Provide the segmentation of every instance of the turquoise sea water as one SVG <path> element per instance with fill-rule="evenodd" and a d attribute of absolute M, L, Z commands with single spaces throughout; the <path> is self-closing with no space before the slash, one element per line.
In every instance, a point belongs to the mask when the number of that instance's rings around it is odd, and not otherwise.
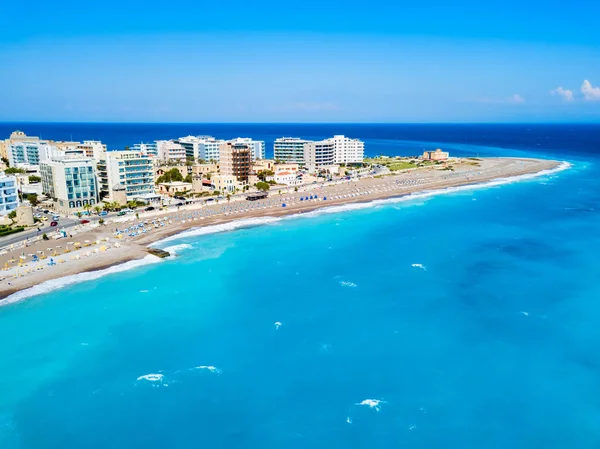
<path fill-rule="evenodd" d="M 0 448 L 7 448 L 373 448 L 596 448 L 600 443 L 600 305 L 600 254 L 598 167 L 594 159 L 575 157 L 570 170 L 516 183 L 379 204 L 365 208 L 290 218 L 233 231 L 202 235 L 189 234 L 161 245 L 178 251 L 177 258 L 124 271 L 43 294 L 0 308 Z"/>

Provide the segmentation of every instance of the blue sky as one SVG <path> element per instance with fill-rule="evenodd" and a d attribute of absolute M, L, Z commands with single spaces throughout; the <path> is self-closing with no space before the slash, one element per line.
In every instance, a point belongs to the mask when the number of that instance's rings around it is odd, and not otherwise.
<path fill-rule="evenodd" d="M 0 105 L 0 121 L 303 122 L 497 122 L 600 121 L 600 5 L 596 2 L 561 4 L 551 2 L 510 0 L 491 5 L 481 1 L 446 2 L 435 0 L 413 4 L 376 0 L 365 2 L 332 2 L 308 0 L 302 2 L 246 1 L 213 2 L 189 1 L 154 2 L 130 0 L 94 2 L 30 0 L 3 5 L 0 31 Z"/>

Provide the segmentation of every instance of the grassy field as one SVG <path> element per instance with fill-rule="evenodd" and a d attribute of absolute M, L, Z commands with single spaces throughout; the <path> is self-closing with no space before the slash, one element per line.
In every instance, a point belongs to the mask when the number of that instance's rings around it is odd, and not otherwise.
<path fill-rule="evenodd" d="M 391 171 L 396 171 L 408 169 L 417 167 L 416 164 L 406 159 L 386 158 L 371 158 L 364 161 L 371 164 L 378 164 L 387 167 Z"/>
<path fill-rule="evenodd" d="M 415 168 L 417 165 L 407 161 L 393 161 L 392 163 L 385 165 L 392 171 L 404 170 L 406 169 Z"/>

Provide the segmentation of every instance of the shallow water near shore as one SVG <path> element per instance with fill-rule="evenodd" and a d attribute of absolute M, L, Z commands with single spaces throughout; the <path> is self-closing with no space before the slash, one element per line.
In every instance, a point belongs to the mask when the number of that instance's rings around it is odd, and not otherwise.
<path fill-rule="evenodd" d="M 320 447 L 592 448 L 600 444 L 597 420 L 600 401 L 593 393 L 600 387 L 598 344 L 600 337 L 598 254 L 600 250 L 598 164 L 593 161 L 576 161 L 570 170 L 517 183 L 374 205 L 367 208 L 271 222 L 263 225 L 206 235 L 191 234 L 161 243 L 178 254 L 176 258 L 95 279 L 0 308 L 0 373 L 0 448 L 126 447 L 147 448 L 229 447 L 233 448 Z"/>

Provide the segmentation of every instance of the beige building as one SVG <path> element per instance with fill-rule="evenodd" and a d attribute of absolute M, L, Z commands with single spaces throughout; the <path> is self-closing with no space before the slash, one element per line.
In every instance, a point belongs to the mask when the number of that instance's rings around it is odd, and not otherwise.
<path fill-rule="evenodd" d="M 169 171 L 173 169 L 177 169 L 184 179 L 187 175 L 192 173 L 191 167 L 185 165 L 169 166 L 162 165 L 154 167 L 154 176 L 155 180 Z"/>
<path fill-rule="evenodd" d="M 449 153 L 445 152 L 440 149 L 436 149 L 435 151 L 426 151 L 424 152 L 422 157 L 424 160 L 441 161 L 447 160 L 449 157 Z"/>
<path fill-rule="evenodd" d="M 278 163 L 274 165 L 272 171 L 277 172 L 289 171 L 290 172 L 297 172 L 299 169 L 299 164 L 297 163 L 291 163 L 281 162 L 283 163 Z"/>
<path fill-rule="evenodd" d="M 265 159 L 261 160 L 257 160 L 253 163 L 252 168 L 253 171 L 257 173 L 260 171 L 273 171 L 274 169 L 275 161 L 273 160 L 268 159 Z"/>
<path fill-rule="evenodd" d="M 210 173 L 217 173 L 220 167 L 216 164 L 212 164 L 208 163 L 210 164 L 196 164 L 191 167 L 192 169 L 192 174 L 195 175 L 206 175 Z"/>
<path fill-rule="evenodd" d="M 16 210 L 16 216 L 15 221 L 18 225 L 25 226 L 30 226 L 34 224 L 33 210 L 32 206 L 28 205 L 20 205 Z"/>
<path fill-rule="evenodd" d="M 159 193 L 164 194 L 171 196 L 178 195 L 176 194 L 188 192 L 193 190 L 193 183 L 181 182 L 177 181 L 179 182 L 163 183 L 158 184 L 158 189 Z"/>
<path fill-rule="evenodd" d="M 211 178 L 212 184 L 216 190 L 224 194 L 233 194 L 237 191 L 241 191 L 244 189 L 245 183 L 238 181 L 236 177 L 232 175 L 217 174 Z"/>

